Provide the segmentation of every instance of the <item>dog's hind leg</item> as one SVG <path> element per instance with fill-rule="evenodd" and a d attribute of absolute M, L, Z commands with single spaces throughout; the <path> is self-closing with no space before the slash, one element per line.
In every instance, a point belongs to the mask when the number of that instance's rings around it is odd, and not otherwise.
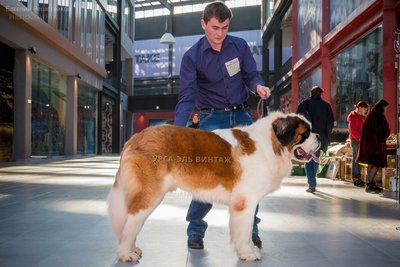
<path fill-rule="evenodd" d="M 128 216 L 122 232 L 117 250 L 117 254 L 120 260 L 124 262 L 138 261 L 141 256 L 141 251 L 135 244 L 136 238 L 142 227 L 146 219 L 151 213 L 153 209 L 149 209 L 147 210 L 143 210 L 135 214 L 128 214 Z"/>
<path fill-rule="evenodd" d="M 231 240 L 238 255 L 241 259 L 248 261 L 252 261 L 261 259 L 261 254 L 259 249 L 253 245 L 251 238 L 252 234 L 252 229 L 256 207 L 257 204 L 248 203 L 246 198 L 242 197 L 236 196 L 233 201 L 229 208 L 230 212 L 230 217 L 229 224 Z"/>
<path fill-rule="evenodd" d="M 143 226 L 145 221 L 154 210 L 159 204 L 164 197 L 166 190 L 159 198 L 152 201 L 154 204 L 150 207 L 146 209 L 141 209 L 134 214 L 128 213 L 127 219 L 122 232 L 117 250 L 117 254 L 120 260 L 124 262 L 138 261 L 141 257 L 142 252 L 140 248 L 135 245 L 136 238 Z"/>

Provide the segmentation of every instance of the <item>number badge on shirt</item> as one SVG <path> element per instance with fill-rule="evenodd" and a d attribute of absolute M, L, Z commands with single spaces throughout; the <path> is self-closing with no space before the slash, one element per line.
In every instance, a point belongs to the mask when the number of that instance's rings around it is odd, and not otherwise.
<path fill-rule="evenodd" d="M 229 76 L 231 77 L 238 73 L 240 70 L 240 64 L 238 58 L 235 58 L 225 63 L 225 65 L 227 69 Z"/>

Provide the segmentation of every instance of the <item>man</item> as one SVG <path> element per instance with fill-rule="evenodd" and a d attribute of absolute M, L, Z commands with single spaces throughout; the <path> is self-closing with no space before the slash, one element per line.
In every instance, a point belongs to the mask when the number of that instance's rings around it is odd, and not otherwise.
<path fill-rule="evenodd" d="M 328 144 L 331 137 L 331 133 L 334 125 L 334 119 L 332 109 L 329 103 L 323 100 L 322 100 L 321 96 L 324 90 L 318 86 L 314 86 L 311 90 L 311 97 L 305 100 L 300 104 L 298 108 L 297 113 L 304 114 L 310 121 L 312 125 L 312 132 L 320 135 L 321 141 L 320 151 L 316 151 L 318 156 L 321 150 L 326 153 Z M 309 187 L 305 192 L 314 193 L 316 190 L 316 176 L 318 168 L 319 163 L 312 160 L 305 164 L 305 169 Z"/>
<path fill-rule="evenodd" d="M 185 126 L 195 106 L 199 109 L 200 129 L 211 131 L 217 129 L 229 128 L 241 125 L 248 125 L 252 123 L 251 111 L 247 108 L 248 88 L 253 94 L 257 93 L 263 100 L 270 96 L 270 89 L 262 85 L 263 83 L 258 74 L 254 58 L 245 40 L 228 35 L 228 30 L 232 15 L 231 11 L 223 2 L 214 2 L 207 5 L 204 10 L 201 22 L 205 35 L 184 54 L 181 65 L 180 76 L 181 87 L 178 103 L 176 107 L 175 125 Z M 188 239 L 188 247 L 194 249 L 204 249 L 203 240 L 207 228 L 207 224 L 203 219 L 211 208 L 212 204 L 191 201 L 186 220 L 190 222 L 187 229 Z M 261 248 L 262 243 L 258 235 L 258 229 L 257 225 L 261 220 L 256 217 L 258 206 L 255 215 L 252 238 L 255 245 Z"/>

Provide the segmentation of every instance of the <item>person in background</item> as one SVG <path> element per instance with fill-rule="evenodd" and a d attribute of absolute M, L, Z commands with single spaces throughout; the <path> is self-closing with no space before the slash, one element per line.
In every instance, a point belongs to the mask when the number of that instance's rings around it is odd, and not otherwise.
<path fill-rule="evenodd" d="M 230 128 L 240 125 L 248 125 L 252 123 L 252 114 L 246 102 L 248 97 L 249 91 L 254 94 L 258 94 L 263 100 L 270 96 L 270 89 L 264 86 L 257 70 L 256 62 L 246 41 L 241 38 L 228 35 L 229 25 L 233 15 L 230 9 L 222 2 L 217 1 L 209 4 L 205 7 L 201 21 L 201 26 L 206 34 L 186 52 L 182 59 L 180 73 L 180 81 L 181 87 L 175 112 L 175 125 L 185 126 L 195 106 L 199 109 L 200 124 L 198 128 L 209 131 Z M 188 240 L 188 247 L 194 249 L 204 249 L 203 239 L 208 225 L 203 219 L 212 208 L 212 204 L 192 201 L 189 208 L 186 219 L 189 223 L 187 230 Z M 256 215 L 258 211 L 258 206 L 256 207 L 252 233 L 252 242 L 261 249 L 262 243 L 258 233 L 258 224 L 260 220 Z"/>
<path fill-rule="evenodd" d="M 311 121 L 312 126 L 311 132 L 315 133 L 319 135 L 321 139 L 321 145 L 319 151 L 316 152 L 316 155 L 319 155 L 321 151 L 326 152 L 331 135 L 332 130 L 334 125 L 334 119 L 333 112 L 331 106 L 328 102 L 324 101 L 321 96 L 323 92 L 322 88 L 318 86 L 313 86 L 311 90 L 311 97 L 301 102 L 298 108 L 297 113 L 302 114 Z M 305 191 L 313 194 L 316 190 L 317 183 L 316 178 L 319 163 L 312 160 L 305 164 L 305 168 L 307 179 L 309 188 Z"/>
<path fill-rule="evenodd" d="M 360 144 L 357 158 L 357 162 L 368 164 L 367 171 L 367 177 L 366 192 L 371 193 L 380 193 L 384 190 L 376 185 L 375 177 L 379 169 L 382 168 L 387 167 L 386 140 L 390 134 L 390 129 L 385 114 L 387 108 L 389 104 L 385 99 L 381 99 L 373 106 L 365 121 L 363 126 Z"/>
<path fill-rule="evenodd" d="M 361 166 L 356 162 L 362 130 L 363 126 L 369 106 L 365 101 L 359 101 L 355 106 L 355 110 L 351 111 L 347 118 L 348 126 L 349 138 L 351 142 L 352 152 L 352 176 L 353 184 L 358 187 L 364 187 L 365 185 L 364 181 L 361 178 Z"/>
<path fill-rule="evenodd" d="M 194 114 L 192 118 L 192 123 L 188 126 L 191 128 L 195 128 L 195 129 L 199 128 L 199 124 L 200 120 L 199 121 L 199 116 L 196 112 L 196 114 Z"/>

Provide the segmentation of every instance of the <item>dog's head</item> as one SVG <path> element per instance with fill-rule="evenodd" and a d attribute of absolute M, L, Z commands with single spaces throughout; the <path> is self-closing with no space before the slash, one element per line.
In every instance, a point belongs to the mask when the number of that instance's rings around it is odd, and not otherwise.
<path fill-rule="evenodd" d="M 272 122 L 273 130 L 276 136 L 282 147 L 285 147 L 291 154 L 295 160 L 302 162 L 307 162 L 313 159 L 318 162 L 319 155 L 314 155 L 319 148 L 321 143 L 319 135 L 311 132 L 311 125 L 303 116 L 295 114 L 285 115 L 286 116 L 279 117 Z"/>

